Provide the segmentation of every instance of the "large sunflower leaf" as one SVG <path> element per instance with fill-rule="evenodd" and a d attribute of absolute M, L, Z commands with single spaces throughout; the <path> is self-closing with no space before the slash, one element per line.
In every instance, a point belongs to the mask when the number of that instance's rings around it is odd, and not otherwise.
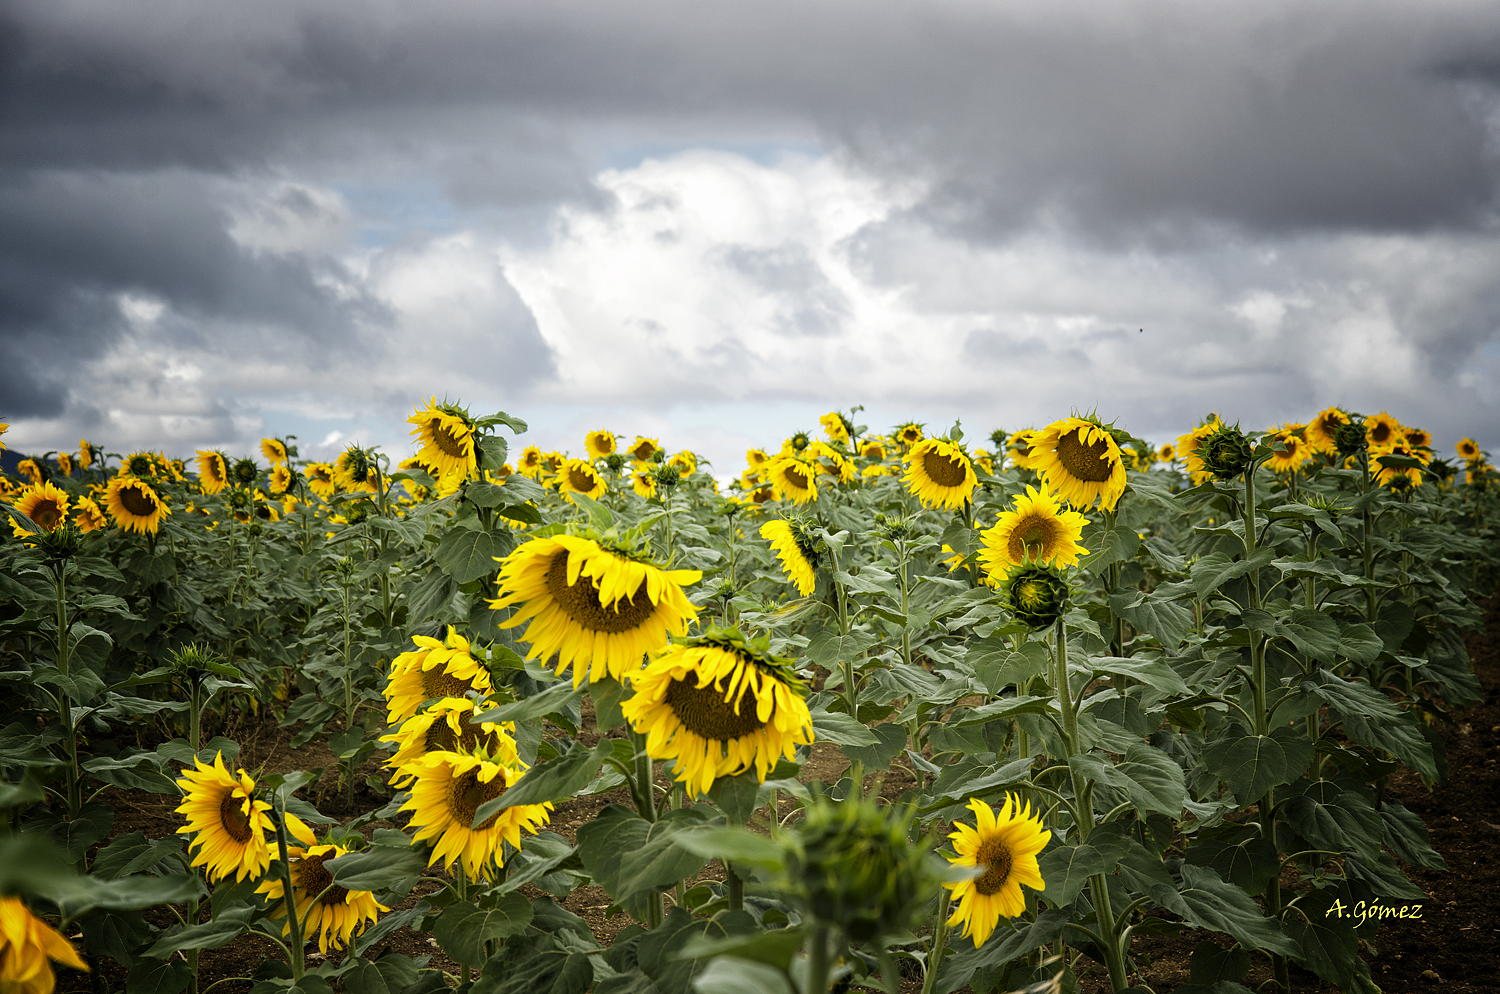
<path fill-rule="evenodd" d="M 881 741 L 869 728 L 849 715 L 838 712 L 830 712 L 823 709 L 811 709 L 811 715 L 816 739 L 830 742 L 842 746 L 862 746 L 866 747 L 879 745 Z"/>
<path fill-rule="evenodd" d="M 1237 886 L 1224 881 L 1211 869 L 1184 863 L 1178 868 L 1184 882 L 1181 891 L 1161 884 L 1152 888 L 1151 897 L 1159 904 L 1197 926 L 1227 933 L 1246 947 L 1293 955 L 1298 952 L 1296 944 L 1283 933 L 1277 922 L 1264 917 L 1259 906 Z"/>
<path fill-rule="evenodd" d="M 459 963 L 478 968 L 486 962 L 485 943 L 520 934 L 534 917 L 530 901 L 519 893 L 511 892 L 501 896 L 492 907 L 483 909 L 464 901 L 447 907 L 438 918 L 433 928 L 433 935 L 445 952 Z"/>
<path fill-rule="evenodd" d="M 623 903 L 633 897 L 671 886 L 703 866 L 708 858 L 678 844 L 682 833 L 701 828 L 718 814 L 711 806 L 703 805 L 670 811 L 657 822 L 648 822 L 630 809 L 617 804 L 608 806 L 592 821 L 578 829 L 579 855 L 587 872 L 615 899 Z"/>
<path fill-rule="evenodd" d="M 573 742 L 569 750 L 530 769 L 514 784 L 497 797 L 479 805 L 471 827 L 478 827 L 503 808 L 554 801 L 573 796 L 592 781 L 606 758 L 612 754 L 615 740 L 603 739 L 591 750 L 580 742 Z"/>
<path fill-rule="evenodd" d="M 1046 886 L 1044 893 L 1049 904 L 1058 907 L 1066 907 L 1075 900 L 1094 875 L 1109 872 L 1129 848 L 1117 835 L 1099 839 L 1098 844 L 1085 843 L 1075 846 L 1058 846 L 1042 854 L 1038 861 L 1040 871 Z"/>
<path fill-rule="evenodd" d="M 502 558 L 510 551 L 507 539 L 496 533 L 462 527 L 453 527 L 443 538 L 433 554 L 438 565 L 459 583 L 466 583 L 498 571 L 497 558 Z"/>

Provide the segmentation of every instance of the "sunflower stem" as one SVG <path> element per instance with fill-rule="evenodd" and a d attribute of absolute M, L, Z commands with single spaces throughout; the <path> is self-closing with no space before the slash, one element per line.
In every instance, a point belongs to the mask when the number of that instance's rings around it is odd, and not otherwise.
<path fill-rule="evenodd" d="M 277 845 L 283 888 L 283 896 L 288 924 L 289 936 L 288 951 L 294 984 L 300 981 L 305 968 L 302 926 L 297 910 L 287 842 L 285 798 L 278 790 L 273 796 Z"/>
<path fill-rule="evenodd" d="M 807 942 L 808 960 L 807 985 L 804 994 L 827 994 L 829 986 L 830 959 L 829 954 L 829 925 L 819 923 L 814 925 Z"/>
<path fill-rule="evenodd" d="M 1116 934 L 1117 924 L 1113 916 L 1106 875 L 1096 874 L 1091 877 L 1091 885 L 1099 927 L 1100 936 L 1103 940 L 1102 947 L 1110 977 L 1112 991 L 1123 991 L 1129 987 L 1125 965 L 1125 957 L 1121 937 Z M 1128 944 L 1128 936 L 1124 936 L 1124 944 Z"/>
<path fill-rule="evenodd" d="M 72 718 L 72 697 L 63 689 L 58 698 L 60 720 L 63 727 L 68 760 L 67 774 L 68 820 L 75 819 L 83 807 L 81 778 L 78 771 L 78 756 L 76 728 Z M 69 676 L 71 663 L 70 628 L 68 621 L 66 598 L 66 560 L 55 562 L 53 566 L 56 597 L 56 637 L 54 642 L 57 668 L 64 677 Z"/>
<path fill-rule="evenodd" d="M 646 750 L 645 735 L 632 729 L 629 733 L 635 747 L 635 779 L 636 797 L 639 813 L 649 822 L 654 822 L 658 819 L 654 795 L 654 765 Z"/>
<path fill-rule="evenodd" d="M 934 994 L 934 987 L 942 958 L 946 950 L 949 928 L 950 909 L 952 892 L 945 887 L 940 887 L 939 911 L 931 949 L 926 966 L 921 994 Z"/>

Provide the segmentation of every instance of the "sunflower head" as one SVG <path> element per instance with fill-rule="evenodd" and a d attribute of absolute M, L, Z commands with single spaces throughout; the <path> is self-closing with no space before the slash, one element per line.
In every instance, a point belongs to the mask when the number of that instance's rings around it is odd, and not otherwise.
<path fill-rule="evenodd" d="M 50 994 L 55 989 L 56 979 L 49 960 L 86 972 L 90 970 L 67 939 L 44 921 L 32 914 L 18 896 L 2 896 L 0 900 L 0 989 L 10 994 Z"/>
<path fill-rule="evenodd" d="M 177 830 L 178 834 L 196 834 L 189 848 L 198 850 L 193 866 L 204 866 L 210 883 L 233 873 L 237 880 L 256 879 L 265 874 L 270 862 L 270 850 L 265 837 L 273 826 L 267 814 L 271 804 L 256 799 L 256 784 L 243 769 L 232 775 L 226 770 L 221 752 L 210 765 L 195 756 L 193 769 L 186 769 L 178 783 L 186 796 L 176 811 L 185 816 L 187 823 Z"/>
<path fill-rule="evenodd" d="M 971 497 L 978 484 L 978 478 L 969 455 L 956 443 L 945 439 L 934 437 L 921 440 L 911 447 L 907 456 L 907 468 L 903 477 L 909 492 L 916 496 L 924 506 L 942 508 L 951 510 L 961 508 Z"/>
<path fill-rule="evenodd" d="M 98 449 L 86 438 L 79 441 L 79 464 L 85 470 L 89 469 L 100 456 Z"/>
<path fill-rule="evenodd" d="M 295 479 L 295 471 L 291 470 L 285 463 L 275 464 L 268 477 L 268 487 L 271 493 L 280 495 L 290 489 Z"/>
<path fill-rule="evenodd" d="M 1065 501 L 1079 508 L 1091 507 L 1096 502 L 1107 512 L 1114 509 L 1127 484 L 1124 461 L 1110 427 L 1093 418 L 1069 417 L 1053 423 L 1033 437 L 1027 464 L 1041 475 L 1048 488 L 1057 491 Z"/>
<path fill-rule="evenodd" d="M 1306 424 L 1305 438 L 1316 451 L 1330 455 L 1336 454 L 1338 450 L 1336 435 L 1340 426 L 1350 424 L 1352 420 L 1349 414 L 1336 407 L 1330 407 L 1320 412 Z"/>
<path fill-rule="evenodd" d="M 1237 425 L 1231 427 L 1220 421 L 1211 433 L 1199 441 L 1197 453 L 1205 471 L 1221 481 L 1232 480 L 1246 471 L 1252 463 L 1252 449 L 1248 439 Z"/>
<path fill-rule="evenodd" d="M 260 450 L 263 455 L 273 465 L 288 462 L 288 447 L 283 439 L 270 437 L 261 439 Z"/>
<path fill-rule="evenodd" d="M 1481 450 L 1477 443 L 1471 438 L 1465 437 L 1456 444 L 1456 451 L 1459 456 L 1466 460 L 1474 460 L 1481 457 Z"/>
<path fill-rule="evenodd" d="M 677 466 L 669 462 L 664 462 L 657 465 L 654 471 L 653 476 L 655 486 L 652 491 L 658 488 L 669 492 L 681 482 L 682 474 Z"/>
<path fill-rule="evenodd" d="M 924 438 L 924 427 L 921 423 L 908 422 L 898 426 L 894 431 L 894 437 L 904 452 L 908 450 Z"/>
<path fill-rule="evenodd" d="M 859 443 L 859 452 L 862 457 L 873 460 L 883 460 L 887 454 L 885 444 L 881 439 L 874 437 L 867 437 Z"/>
<path fill-rule="evenodd" d="M 854 427 L 847 417 L 840 412 L 834 411 L 820 416 L 820 424 L 829 441 L 849 445 Z"/>
<path fill-rule="evenodd" d="M 53 563 L 60 563 L 75 556 L 82 546 L 82 531 L 70 523 L 66 522 L 53 530 L 34 537 L 34 544 L 47 560 Z"/>
<path fill-rule="evenodd" d="M 155 464 L 149 453 L 135 453 L 128 456 L 123 469 L 129 474 L 138 477 L 155 476 Z"/>
<path fill-rule="evenodd" d="M 879 806 L 864 798 L 839 802 L 821 796 L 809 807 L 788 843 L 788 869 L 792 885 L 812 918 L 842 928 L 852 941 L 864 942 L 906 929 L 920 906 L 937 890 L 937 879 L 929 868 L 924 847 L 911 843 L 912 822 L 900 806 Z"/>
<path fill-rule="evenodd" d="M 1014 571 L 1008 579 L 1005 588 L 1008 603 L 1014 616 L 1032 631 L 1038 631 L 1053 625 L 1066 610 L 1069 599 L 1069 588 L 1066 580 L 1058 571 L 1043 566 L 1028 564 Z"/>
<path fill-rule="evenodd" d="M 15 509 L 28 517 L 44 532 L 54 531 L 66 523 L 71 501 L 67 494 L 49 481 L 27 487 L 15 504 Z"/>
<path fill-rule="evenodd" d="M 783 451 L 799 453 L 806 449 L 811 444 L 812 440 L 808 432 L 804 431 L 797 431 L 785 441 Z"/>
<path fill-rule="evenodd" d="M 256 464 L 251 458 L 243 458 L 236 461 L 231 470 L 232 478 L 241 485 L 247 486 L 254 482 L 259 472 Z"/>
<path fill-rule="evenodd" d="M 768 521 L 760 527 L 760 535 L 769 541 L 781 562 L 788 580 L 796 585 L 801 595 L 805 597 L 812 594 L 816 585 L 815 572 L 820 563 L 819 542 L 812 535 L 809 524 L 804 519 L 794 517 L 783 520 Z"/>
<path fill-rule="evenodd" d="M 164 517 L 171 515 L 171 510 L 144 479 L 127 476 L 120 476 L 111 480 L 106 495 L 106 503 L 119 528 L 141 534 L 156 534 Z"/>
<path fill-rule="evenodd" d="M 659 440 L 637 435 L 629 451 L 629 455 L 636 461 L 642 463 L 652 462 L 660 447 Z"/>
<path fill-rule="evenodd" d="M 1365 427 L 1355 419 L 1351 419 L 1338 425 L 1333 436 L 1335 448 L 1340 456 L 1346 458 L 1353 456 L 1368 449 L 1368 439 Z"/>
<path fill-rule="evenodd" d="M 760 449 L 753 448 L 746 451 L 746 458 L 747 464 L 752 470 L 758 469 L 768 462 L 769 456 L 766 452 Z"/>
<path fill-rule="evenodd" d="M 585 437 L 585 448 L 590 458 L 597 459 L 606 457 L 616 453 L 618 444 L 616 437 L 612 432 L 602 428 L 587 433 Z"/>
<path fill-rule="evenodd" d="M 944 884 L 952 893 L 956 906 L 947 924 L 964 926 L 964 935 L 971 937 L 978 949 L 994 931 L 1002 917 L 1013 918 L 1025 913 L 1026 907 L 1021 885 L 1040 891 L 1046 890 L 1036 857 L 1052 837 L 1043 827 L 1040 817 L 1033 818 L 1028 801 L 1024 808 L 1016 796 L 1008 794 L 998 814 L 980 798 L 971 799 L 969 806 L 975 817 L 974 826 L 959 822 L 950 836 L 955 855 L 948 859 L 953 865 L 970 869 L 973 875 L 959 881 Z"/>
<path fill-rule="evenodd" d="M 990 580 L 997 583 L 1004 580 L 1012 568 L 1035 563 L 1052 564 L 1061 567 L 1075 564 L 1087 550 L 1079 543 L 1087 521 L 1084 515 L 1066 508 L 1053 494 L 1040 492 L 1028 485 L 1024 494 L 1015 496 L 1012 509 L 1002 512 L 995 525 L 981 534 L 982 546 L 978 558 Z"/>
<path fill-rule="evenodd" d="M 1165 463 L 1170 463 L 1174 461 L 1177 455 L 1176 445 L 1169 443 L 1164 443 L 1157 451 L 1155 457 L 1157 461 Z"/>

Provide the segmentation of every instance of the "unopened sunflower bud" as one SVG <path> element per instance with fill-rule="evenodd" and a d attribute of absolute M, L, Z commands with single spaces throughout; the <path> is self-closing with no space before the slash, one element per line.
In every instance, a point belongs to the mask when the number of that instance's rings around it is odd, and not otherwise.
<path fill-rule="evenodd" d="M 236 461 L 232 471 L 235 479 L 241 483 L 247 485 L 253 482 L 256 478 L 258 471 L 257 467 L 253 460 L 247 458 Z"/>
<path fill-rule="evenodd" d="M 30 536 L 39 550 L 51 562 L 61 562 L 72 557 L 79 551 L 82 541 L 82 533 L 70 523 L 65 523 L 52 530 Z"/>
<path fill-rule="evenodd" d="M 1014 616 L 1033 631 L 1039 631 L 1053 625 L 1067 608 L 1069 593 L 1067 582 L 1059 573 L 1042 566 L 1028 565 L 1013 571 L 1005 587 L 1010 608 Z"/>
<path fill-rule="evenodd" d="M 670 489 L 678 485 L 681 479 L 681 474 L 677 467 L 668 463 L 661 463 L 656 469 L 654 475 L 658 487 Z"/>
<path fill-rule="evenodd" d="M 799 890 L 807 911 L 814 919 L 841 927 L 852 940 L 861 942 L 907 929 L 917 909 L 934 894 L 938 880 L 928 864 L 926 851 L 910 842 L 910 821 L 894 807 L 880 807 L 865 799 L 838 802 L 821 797 L 809 807 L 790 844 L 788 866 L 794 888 Z"/>
<path fill-rule="evenodd" d="M 1245 472 L 1252 462 L 1252 449 L 1246 436 L 1236 426 L 1232 427 L 1221 423 L 1214 432 L 1199 442 L 1199 453 L 1205 469 L 1222 482 L 1231 480 Z"/>
<path fill-rule="evenodd" d="M 610 471 L 616 474 L 620 473 L 623 469 L 627 458 L 622 454 L 617 451 L 606 456 L 605 462 Z"/>
<path fill-rule="evenodd" d="M 1336 430 L 1334 440 L 1340 455 L 1346 457 L 1355 455 L 1367 448 L 1367 435 L 1365 427 L 1356 420 L 1351 420 L 1340 425 Z"/>

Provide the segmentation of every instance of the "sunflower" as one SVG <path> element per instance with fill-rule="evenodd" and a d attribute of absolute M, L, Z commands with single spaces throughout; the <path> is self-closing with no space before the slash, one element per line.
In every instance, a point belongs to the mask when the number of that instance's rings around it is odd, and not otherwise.
<path fill-rule="evenodd" d="M 968 456 L 958 445 L 941 438 L 929 438 L 917 442 L 910 450 L 907 457 L 908 464 L 903 478 L 909 492 L 916 496 L 925 507 L 938 507 L 951 510 L 962 507 L 970 498 L 979 481 Z"/>
<path fill-rule="evenodd" d="M 760 529 L 760 535 L 769 541 L 781 561 L 783 569 L 790 582 L 794 583 L 802 596 L 811 596 L 815 587 L 815 572 L 819 559 L 816 544 L 800 523 L 778 520 L 765 522 Z"/>
<path fill-rule="evenodd" d="M 569 459 L 563 464 L 559 477 L 559 491 L 571 501 L 571 497 L 566 496 L 575 493 L 580 493 L 595 500 L 604 495 L 607 489 L 605 481 L 589 461 L 578 459 Z"/>
<path fill-rule="evenodd" d="M 39 465 L 35 460 L 28 458 L 19 461 L 17 471 L 27 479 L 32 486 L 41 486 L 45 481 L 45 477 Z"/>
<path fill-rule="evenodd" d="M 901 448 L 903 452 L 907 451 L 924 437 L 923 424 L 909 422 L 898 426 L 893 431 L 893 438 Z"/>
<path fill-rule="evenodd" d="M 417 409 L 406 421 L 415 426 L 409 433 L 418 437 L 421 446 L 418 455 L 441 472 L 461 471 L 466 478 L 477 469 L 475 425 L 462 408 L 448 404 L 438 404 L 434 396 L 425 409 Z"/>
<path fill-rule="evenodd" d="M 388 725 L 394 727 L 416 714 L 424 701 L 439 698 L 458 697 L 470 692 L 488 694 L 492 689 L 489 673 L 471 654 L 470 642 L 449 625 L 446 643 L 424 636 L 413 636 L 412 640 L 418 648 L 400 654 L 391 662 L 391 673 L 383 692 L 388 704 Z"/>
<path fill-rule="evenodd" d="M 772 458 L 766 465 L 766 474 L 778 500 L 788 499 L 798 504 L 816 500 L 818 495 L 817 477 L 818 467 L 794 454 L 788 455 L 783 454 Z"/>
<path fill-rule="evenodd" d="M 859 454 L 865 458 L 875 460 L 883 460 L 886 455 L 885 444 L 880 438 L 870 437 L 861 441 L 859 448 Z"/>
<path fill-rule="evenodd" d="M 1035 435 L 1033 443 L 1032 468 L 1040 474 L 1048 489 L 1053 490 L 1074 507 L 1087 508 L 1097 502 L 1104 511 L 1113 511 L 1126 486 L 1126 471 L 1117 443 L 1105 428 L 1090 420 L 1071 417 L 1053 423 Z"/>
<path fill-rule="evenodd" d="M 262 521 L 275 522 L 280 520 L 279 502 L 274 501 L 263 492 L 256 489 L 254 496 L 253 514 Z"/>
<path fill-rule="evenodd" d="M 226 457 L 221 452 L 198 449 L 196 453 L 199 476 L 200 490 L 207 495 L 218 494 L 229 483 L 229 470 Z"/>
<path fill-rule="evenodd" d="M 502 864 L 502 841 L 520 849 L 522 827 L 534 834 L 548 819 L 552 804 L 519 805 L 500 809 L 477 828 L 472 827 L 479 808 L 486 802 L 498 798 L 524 776 L 521 772 L 494 762 L 450 752 L 436 752 L 409 767 L 415 779 L 408 802 L 399 810 L 412 811 L 411 824 L 418 827 L 415 841 L 436 840 L 429 866 L 441 859 L 446 870 L 459 859 L 471 879 L 489 878 L 491 866 Z"/>
<path fill-rule="evenodd" d="M 1466 460 L 1472 461 L 1481 458 L 1481 449 L 1473 439 L 1466 437 L 1457 442 L 1456 451 L 1458 455 Z"/>
<path fill-rule="evenodd" d="M 648 499 L 657 496 L 657 485 L 655 476 L 652 472 L 638 469 L 632 476 L 632 489 L 636 494 L 644 499 Z"/>
<path fill-rule="evenodd" d="M 1403 427 L 1401 433 L 1405 444 L 1415 452 L 1420 451 L 1428 454 L 1430 459 L 1431 437 L 1430 433 L 1423 429 L 1411 427 Z"/>
<path fill-rule="evenodd" d="M 186 770 L 177 782 L 186 797 L 175 811 L 186 816 L 187 824 L 177 830 L 177 834 L 197 833 L 188 848 L 199 850 L 191 865 L 204 867 L 210 884 L 233 873 L 238 881 L 261 878 L 269 867 L 270 853 L 265 834 L 275 829 L 266 813 L 271 807 L 268 802 L 254 800 L 255 783 L 243 769 L 233 776 L 226 770 L 220 752 L 211 766 L 194 757 L 195 770 Z"/>
<path fill-rule="evenodd" d="M 17 896 L 0 897 L 0 990 L 10 994 L 50 994 L 55 988 L 55 977 L 49 959 L 85 972 L 89 969 L 69 942 L 48 924 L 31 913 Z"/>
<path fill-rule="evenodd" d="M 1396 442 L 1401 429 L 1401 424 L 1384 410 L 1378 414 L 1366 418 L 1365 423 L 1367 444 L 1372 454 L 1387 450 Z"/>
<path fill-rule="evenodd" d="M 544 457 L 539 447 L 532 445 L 524 449 L 517 463 L 517 471 L 525 476 L 536 478 L 542 471 Z"/>
<path fill-rule="evenodd" d="M 900 472 L 898 468 L 882 464 L 873 464 L 864 468 L 860 473 L 863 478 L 870 479 L 885 476 L 897 476 Z"/>
<path fill-rule="evenodd" d="M 776 499 L 774 489 L 768 485 L 764 485 L 753 488 L 750 492 L 747 498 L 748 502 L 758 507 Z"/>
<path fill-rule="evenodd" d="M 808 454 L 817 462 L 820 472 L 834 476 L 842 482 L 850 482 L 856 477 L 856 469 L 852 461 L 840 451 L 823 442 L 815 442 L 809 447 Z"/>
<path fill-rule="evenodd" d="M 92 467 L 96 459 L 96 450 L 92 443 L 84 437 L 79 443 L 79 463 L 82 469 L 86 470 Z"/>
<path fill-rule="evenodd" d="M 1156 461 L 1171 464 L 1177 458 L 1177 451 L 1174 443 L 1165 443 L 1156 451 Z"/>
<path fill-rule="evenodd" d="M 994 457 L 987 450 L 976 448 L 972 454 L 972 460 L 974 465 L 988 475 L 993 476 L 995 473 Z"/>
<path fill-rule="evenodd" d="M 997 584 L 1007 577 L 1012 567 L 1038 562 L 1060 567 L 1074 565 L 1087 550 L 1079 541 L 1087 519 L 1083 514 L 1067 509 L 1050 493 L 1041 493 L 1028 485 L 1024 494 L 1014 496 L 1013 509 L 1002 512 L 996 524 L 980 534 L 983 545 L 977 556 L 992 584 Z"/>
<path fill-rule="evenodd" d="M 1398 489 L 1420 486 L 1422 480 L 1422 470 L 1417 467 L 1382 467 L 1376 476 L 1377 484 Z M 1404 445 L 1396 444 L 1378 452 L 1372 452 L 1372 467 L 1379 465 L 1376 461 L 1381 455 L 1390 455 L 1416 458 L 1411 450 Z"/>
<path fill-rule="evenodd" d="M 172 514 L 171 510 L 144 479 L 136 477 L 116 477 L 109 482 L 106 498 L 106 505 L 119 528 L 145 535 L 157 533 L 163 518 Z"/>
<path fill-rule="evenodd" d="M 763 450 L 756 448 L 746 450 L 746 459 L 748 467 L 753 470 L 759 470 L 770 460 L 770 456 Z"/>
<path fill-rule="evenodd" d="M 698 570 L 666 570 L 601 546 L 590 538 L 557 534 L 528 541 L 504 560 L 499 576 L 500 597 L 489 602 L 492 609 L 517 608 L 500 626 L 507 629 L 527 622 L 523 638 L 531 644 L 526 659 L 557 657 L 557 673 L 572 666 L 574 687 L 609 676 L 619 679 L 637 670 L 644 656 L 666 644 L 672 635 L 683 635 L 697 613 L 682 588 L 702 579 Z"/>
<path fill-rule="evenodd" d="M 1330 407 L 1321 412 L 1308 422 L 1303 436 L 1315 452 L 1331 455 L 1337 454 L 1338 448 L 1336 438 L 1339 427 L 1350 423 L 1350 417 L 1343 411 L 1335 407 Z"/>
<path fill-rule="evenodd" d="M 1040 817 L 1032 818 L 1029 800 L 1023 809 L 1014 795 L 1007 794 L 1005 803 L 998 815 L 982 800 L 975 798 L 968 805 L 977 820 L 974 827 L 959 822 L 950 837 L 956 855 L 948 860 L 955 866 L 985 868 L 982 875 L 955 883 L 944 883 L 958 904 L 947 924 L 964 926 L 964 936 L 972 936 L 976 949 L 993 933 L 1001 917 L 1015 918 L 1025 912 L 1025 901 L 1019 886 L 1023 884 L 1037 891 L 1045 891 L 1036 856 L 1050 840 L 1051 832 L 1043 828 Z"/>
<path fill-rule="evenodd" d="M 1268 445 L 1278 441 L 1286 451 L 1280 453 L 1274 452 L 1266 461 L 1266 465 L 1273 471 L 1279 474 L 1296 472 L 1313 459 L 1313 455 L 1310 445 L 1289 426 L 1270 432 L 1264 441 Z"/>
<path fill-rule="evenodd" d="M 74 513 L 74 521 L 80 532 L 87 533 L 105 528 L 108 523 L 108 518 L 92 498 L 84 496 L 79 498 Z"/>
<path fill-rule="evenodd" d="M 73 466 L 71 457 L 67 453 L 59 452 L 55 458 L 57 465 L 59 474 L 66 478 L 72 475 Z"/>
<path fill-rule="evenodd" d="M 836 411 L 820 416 L 820 424 L 829 440 L 847 445 L 850 443 L 850 425 L 843 415 Z"/>
<path fill-rule="evenodd" d="M 70 507 L 70 497 L 50 482 L 25 488 L 18 500 L 14 502 L 15 509 L 29 517 L 34 523 L 45 531 L 50 532 L 65 524 Z M 28 530 L 18 528 L 16 534 L 27 534 Z"/>
<path fill-rule="evenodd" d="M 771 655 L 766 645 L 748 642 L 736 629 L 712 629 L 706 636 L 675 643 L 630 679 L 635 695 L 621 704 L 621 711 L 637 732 L 647 735 L 646 752 L 654 759 L 673 760 L 676 778 L 694 798 L 709 791 L 715 779 L 753 769 L 760 783 L 781 757 L 793 759 L 797 745 L 811 743 L 814 736 L 811 717 L 804 699 L 805 687 L 794 675 L 788 662 Z"/>
<path fill-rule="evenodd" d="M 508 766 L 524 769 L 525 765 L 520 762 L 514 737 L 514 722 L 476 724 L 471 720 L 477 712 L 475 702 L 465 698 L 443 698 L 405 721 L 398 730 L 381 737 L 380 741 L 396 743 L 397 751 L 383 763 L 386 767 L 396 770 L 390 782 L 399 787 L 414 776 L 406 767 L 435 752 L 453 752 L 469 755 L 480 755 Z"/>
<path fill-rule="evenodd" d="M 1035 429 L 1028 428 L 1018 430 L 1007 438 L 1007 450 L 1013 464 L 1023 469 L 1037 470 L 1038 454 L 1035 448 L 1036 439 L 1040 433 Z"/>
<path fill-rule="evenodd" d="M 379 913 L 391 910 L 376 902 L 371 891 L 350 891 L 334 883 L 332 874 L 323 864 L 327 861 L 349 854 L 350 850 L 335 844 L 316 844 L 316 838 L 299 820 L 295 822 L 289 817 L 289 827 L 295 824 L 297 837 L 304 845 L 287 847 L 294 901 L 305 942 L 317 933 L 320 952 L 326 956 L 331 948 L 337 950 L 351 942 L 354 936 L 363 932 L 367 924 L 375 922 Z M 257 892 L 265 895 L 271 907 L 270 918 L 283 918 L 286 914 L 283 879 L 278 875 L 269 877 L 257 888 Z M 290 921 L 283 929 L 283 936 L 290 937 Z"/>
<path fill-rule="evenodd" d="M 658 439 L 641 436 L 637 435 L 634 442 L 627 453 L 638 463 L 647 463 L 653 461 L 656 454 L 661 448 Z"/>
<path fill-rule="evenodd" d="M 1185 461 L 1185 468 L 1193 484 L 1198 485 L 1204 483 L 1213 478 L 1213 474 L 1206 467 L 1200 451 L 1200 445 L 1223 426 L 1217 414 L 1210 414 L 1202 424 L 1177 439 L 1178 455 Z"/>
<path fill-rule="evenodd" d="M 603 428 L 586 433 L 584 442 L 586 451 L 591 459 L 597 459 L 604 458 L 616 452 L 618 445 L 616 436 L 611 432 Z"/>
<path fill-rule="evenodd" d="M 0 422 L 0 438 L 8 431 L 9 424 L 4 422 Z M 6 447 L 3 442 L 0 442 L 0 451 L 5 451 Z"/>
<path fill-rule="evenodd" d="M 685 450 L 672 456 L 667 460 L 667 464 L 676 467 L 684 478 L 697 471 L 698 464 L 696 456 L 690 451 Z"/>
<path fill-rule="evenodd" d="M 307 463 L 302 469 L 309 488 L 319 497 L 326 500 L 336 494 L 338 490 L 338 485 L 334 477 L 332 465 L 322 462 Z"/>
<path fill-rule="evenodd" d="M 293 480 L 292 473 L 285 464 L 275 464 L 269 474 L 268 479 L 268 488 L 272 494 L 279 495 L 286 492 L 291 487 Z"/>
<path fill-rule="evenodd" d="M 264 456 L 273 465 L 285 463 L 288 459 L 288 453 L 285 443 L 279 438 L 262 438 L 260 442 L 260 450 Z"/>

